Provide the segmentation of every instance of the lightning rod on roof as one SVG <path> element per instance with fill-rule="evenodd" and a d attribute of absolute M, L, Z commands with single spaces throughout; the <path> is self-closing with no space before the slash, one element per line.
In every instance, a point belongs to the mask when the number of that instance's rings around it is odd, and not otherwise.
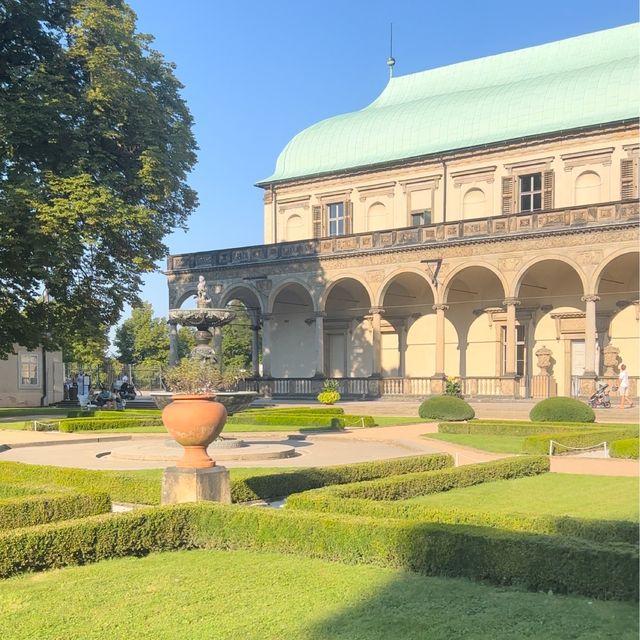
<path fill-rule="evenodd" d="M 387 59 L 387 64 L 389 68 L 389 78 L 393 78 L 393 68 L 396 62 L 393 56 L 393 25 L 394 24 L 390 23 L 390 51 L 388 61 Z"/>

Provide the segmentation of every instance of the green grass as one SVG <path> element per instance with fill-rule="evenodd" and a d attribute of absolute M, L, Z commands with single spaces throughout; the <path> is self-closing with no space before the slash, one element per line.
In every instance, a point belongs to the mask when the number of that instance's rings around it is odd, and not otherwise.
<path fill-rule="evenodd" d="M 507 480 L 500 480 L 470 487 L 452 490 L 448 492 L 413 498 L 408 501 L 438 508 L 456 508 L 468 511 L 486 511 L 504 513 L 544 514 L 588 518 L 639 521 L 638 497 L 639 493 L 637 478 L 579 475 L 548 473 L 539 476 Z"/>
<path fill-rule="evenodd" d="M 419 424 L 425 422 L 418 417 L 394 416 L 373 416 L 374 419 L 377 425 L 381 427 L 388 426 L 396 426 L 410 424 Z"/>
<path fill-rule="evenodd" d="M 14 578 L 0 582 L 0 624 L 3 640 L 64 638 L 160 640 L 184 637 L 193 640 L 216 638 L 223 640 L 409 640 L 490 639 L 599 640 L 636 640 L 638 633 L 636 604 L 609 602 L 491 587 L 459 579 L 426 577 L 397 570 L 368 566 L 349 566 L 320 560 L 254 552 L 200 550 L 157 554 L 140 559 L 126 558 Z"/>
<path fill-rule="evenodd" d="M 27 415 L 32 415 L 36 416 L 41 415 L 62 416 L 66 416 L 68 409 L 64 408 L 48 407 L 15 408 L 10 407 L 8 408 L 0 408 L 0 419 L 8 417 L 17 417 Z"/>
<path fill-rule="evenodd" d="M 495 435 L 461 434 L 434 433 L 432 434 L 425 434 L 424 438 L 428 438 L 466 446 L 485 451 L 500 453 L 521 453 L 524 440 L 524 436 Z"/>

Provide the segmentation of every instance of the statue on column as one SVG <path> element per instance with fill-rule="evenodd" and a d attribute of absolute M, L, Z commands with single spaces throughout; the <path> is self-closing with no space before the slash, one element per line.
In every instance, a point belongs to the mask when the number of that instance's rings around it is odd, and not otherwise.
<path fill-rule="evenodd" d="M 207 284 L 204 276 L 200 275 L 197 287 L 197 308 L 207 308 L 211 304 L 211 300 L 207 294 Z"/>

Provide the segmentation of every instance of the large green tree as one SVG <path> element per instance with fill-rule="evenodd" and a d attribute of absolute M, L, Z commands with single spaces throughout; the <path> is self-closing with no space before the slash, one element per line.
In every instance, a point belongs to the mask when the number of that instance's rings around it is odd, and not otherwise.
<path fill-rule="evenodd" d="M 147 301 L 132 309 L 131 316 L 122 323 L 116 331 L 114 344 L 118 352 L 118 360 L 122 363 L 127 364 L 151 366 L 166 366 L 169 362 L 169 332 L 166 319 L 161 317 L 154 317 L 152 305 Z M 178 331 L 178 357 L 183 357 L 187 355 L 195 344 L 193 333 L 188 327 L 181 327 Z"/>
<path fill-rule="evenodd" d="M 167 253 L 162 239 L 175 228 L 183 225 L 196 204 L 196 196 L 185 180 L 195 161 L 195 143 L 191 130 L 193 120 L 180 94 L 181 87 L 171 66 L 151 47 L 152 37 L 135 32 L 135 13 L 122 0 L 1 0 L 0 15 L 0 356 L 10 352 L 13 344 L 58 346 L 96 334 L 96 327 L 115 325 L 126 303 L 136 304 L 142 274 L 154 270 L 156 262 Z"/>

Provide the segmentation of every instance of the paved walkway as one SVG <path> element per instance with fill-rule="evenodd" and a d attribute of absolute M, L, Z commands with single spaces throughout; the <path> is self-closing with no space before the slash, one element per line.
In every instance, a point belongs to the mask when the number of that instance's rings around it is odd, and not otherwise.
<path fill-rule="evenodd" d="M 311 435 L 299 440 L 287 440 L 287 433 L 241 433 L 238 437 L 250 442 L 285 442 L 295 447 L 298 455 L 292 458 L 256 461 L 230 461 L 223 464 L 229 467 L 284 467 L 323 466 L 439 452 L 450 453 L 462 465 L 505 458 L 512 454 L 489 453 L 472 448 L 428 438 L 428 434 L 437 432 L 437 424 L 418 423 L 407 425 L 366 429 L 349 429 L 344 432 Z M 126 434 L 103 435 L 1 430 L 0 435 L 0 459 L 30 463 L 96 469 L 133 469 L 165 467 L 173 463 L 150 460 L 123 461 L 111 458 L 108 452 L 147 441 L 157 447 L 168 438 L 165 434 Z M 562 473 L 619 476 L 639 476 L 639 463 L 633 460 L 597 459 L 569 456 L 556 456 L 551 459 L 551 471 Z"/>

